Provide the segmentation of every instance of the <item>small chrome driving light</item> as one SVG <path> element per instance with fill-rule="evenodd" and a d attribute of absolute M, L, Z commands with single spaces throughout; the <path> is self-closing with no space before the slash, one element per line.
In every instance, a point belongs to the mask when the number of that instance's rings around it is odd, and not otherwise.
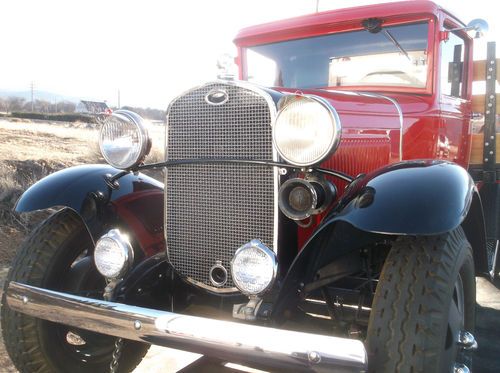
<path fill-rule="evenodd" d="M 132 265 L 134 257 L 133 249 L 127 237 L 121 233 L 118 229 L 112 229 L 97 241 L 94 251 L 94 260 L 97 270 L 105 277 L 109 279 L 115 279 L 123 277 Z"/>
<path fill-rule="evenodd" d="M 231 274 L 234 282 L 238 289 L 246 295 L 253 296 L 261 295 L 271 288 L 277 275 L 277 261 L 275 253 L 263 244 L 260 240 L 254 239 L 241 247 L 237 250 L 231 262 Z"/>
<path fill-rule="evenodd" d="M 128 169 L 136 166 L 142 162 L 151 149 L 151 140 L 149 136 L 146 124 L 142 117 L 135 113 L 127 110 L 119 110 L 104 119 L 100 132 L 99 139 L 99 144 L 101 152 L 106 161 L 114 167 L 121 169 Z"/>
<path fill-rule="evenodd" d="M 297 166 L 311 166 L 321 162 L 337 149 L 341 138 L 341 129 L 340 120 L 336 111 L 329 102 L 318 96 L 289 95 L 283 97 L 278 104 L 280 108 L 273 127 L 273 142 L 280 156 L 286 161 Z"/>

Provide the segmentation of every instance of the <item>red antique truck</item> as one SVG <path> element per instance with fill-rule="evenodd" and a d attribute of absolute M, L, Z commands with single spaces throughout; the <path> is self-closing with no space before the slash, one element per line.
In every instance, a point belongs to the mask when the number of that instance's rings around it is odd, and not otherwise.
<path fill-rule="evenodd" d="M 103 124 L 99 140 L 102 153 L 109 165 L 89 165 L 69 168 L 42 179 L 25 192 L 16 205 L 17 212 L 63 207 L 34 230 L 20 250 L 5 283 L 1 321 L 7 351 L 20 372 L 110 372 L 134 370 L 151 343 L 197 352 L 214 359 L 279 371 L 386 372 L 469 372 L 474 348 L 475 275 L 492 279 L 498 274 L 498 179 L 495 129 L 497 64 L 492 43 L 486 61 L 473 62 L 473 37 L 485 29 L 484 21 L 475 20 L 469 26 L 430 1 L 411 1 L 330 11 L 243 29 L 237 36 L 239 80 L 218 80 L 184 92 L 168 106 L 164 139 L 150 139 L 143 119 L 129 111 L 115 111 Z M 165 141 L 165 161 L 149 165 L 146 160 L 152 141 Z M 474 100 L 471 94 L 473 80 L 486 80 L 486 96 Z M 164 170 L 164 185 L 140 172 L 153 169 Z M 479 113 L 484 108 L 484 124 L 478 122 Z"/>

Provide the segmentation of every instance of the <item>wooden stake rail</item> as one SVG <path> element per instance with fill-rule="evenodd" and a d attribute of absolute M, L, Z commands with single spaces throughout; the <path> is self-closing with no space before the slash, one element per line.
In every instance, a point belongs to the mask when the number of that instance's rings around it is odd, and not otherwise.
<path fill-rule="evenodd" d="M 473 81 L 485 81 L 486 73 L 486 60 L 479 60 L 473 62 Z M 500 82 L 500 59 L 496 59 L 495 63 L 496 65 L 496 80 Z"/>
<path fill-rule="evenodd" d="M 500 77 L 500 59 L 496 59 L 496 47 L 495 42 L 489 42 L 487 48 L 487 59 L 484 61 L 478 61 L 474 62 L 474 68 L 473 81 L 486 81 L 486 89 L 484 95 L 474 95 L 472 101 L 472 111 L 478 113 L 482 113 L 484 117 L 484 125 L 481 133 L 472 135 L 472 144 L 470 164 L 472 168 L 477 169 L 479 165 L 481 169 L 481 180 L 487 182 L 497 182 L 497 165 L 500 166 L 500 158 L 496 151 L 500 144 L 496 135 L 496 116 L 497 112 L 500 108 L 500 95 L 496 95 L 496 85 L 497 81 Z"/>

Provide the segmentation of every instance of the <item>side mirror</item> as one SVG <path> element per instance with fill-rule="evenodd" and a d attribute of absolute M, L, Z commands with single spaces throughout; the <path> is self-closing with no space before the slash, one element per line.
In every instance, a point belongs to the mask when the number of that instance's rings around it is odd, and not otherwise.
<path fill-rule="evenodd" d="M 468 23 L 467 28 L 468 31 L 475 31 L 474 38 L 479 38 L 484 36 L 484 35 L 489 29 L 488 23 L 485 20 L 481 19 L 474 19 Z"/>
<path fill-rule="evenodd" d="M 466 27 L 454 28 L 456 29 L 446 30 L 451 32 L 456 31 L 466 31 L 467 33 L 472 32 L 475 34 L 471 35 L 474 38 L 479 38 L 483 36 L 489 29 L 488 23 L 485 20 L 481 19 L 475 19 L 471 21 L 470 21 Z"/>

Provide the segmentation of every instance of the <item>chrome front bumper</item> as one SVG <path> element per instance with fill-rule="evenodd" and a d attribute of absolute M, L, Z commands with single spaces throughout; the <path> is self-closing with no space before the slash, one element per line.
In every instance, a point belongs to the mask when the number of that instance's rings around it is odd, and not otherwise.
<path fill-rule="evenodd" d="M 113 336 L 155 344 L 213 356 L 233 362 L 238 362 L 273 368 L 297 371 L 332 372 L 363 372 L 367 370 L 367 358 L 363 343 L 356 340 L 304 333 L 185 315 L 76 296 L 17 283 L 10 282 L 6 295 L 7 303 L 11 309 L 35 317 Z"/>

